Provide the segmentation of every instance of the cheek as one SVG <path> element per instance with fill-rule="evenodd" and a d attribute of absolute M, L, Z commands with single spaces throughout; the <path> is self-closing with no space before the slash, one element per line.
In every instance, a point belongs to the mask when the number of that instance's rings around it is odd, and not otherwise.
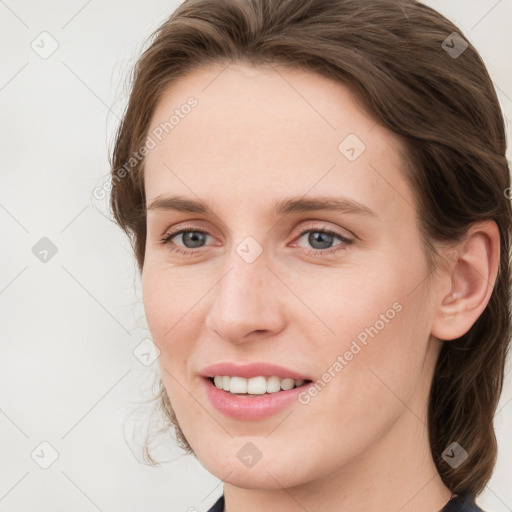
<path fill-rule="evenodd" d="M 202 319 L 198 317 L 203 314 L 200 307 L 200 301 L 208 289 L 205 284 L 204 280 L 195 279 L 190 272 L 184 273 L 175 268 L 157 264 L 148 259 L 148 264 L 144 268 L 142 279 L 142 291 L 145 314 L 148 327 L 153 341 L 160 351 L 158 362 L 162 379 L 176 415 L 181 418 L 186 415 L 186 407 L 190 405 L 190 396 L 183 392 L 183 386 L 187 381 L 191 357 L 197 349 L 196 342 L 200 337 L 199 330 L 203 324 Z"/>
<path fill-rule="evenodd" d="M 301 331 L 308 334 L 311 342 L 317 344 L 321 355 L 325 347 L 328 352 L 342 353 L 350 348 L 351 342 L 356 339 L 364 346 L 365 342 L 382 332 L 389 330 L 389 326 L 394 323 L 403 308 L 405 298 L 403 279 L 391 270 L 385 271 L 382 266 L 363 265 L 352 268 L 331 268 L 326 272 L 315 272 L 303 273 L 294 280 L 294 291 L 299 299 L 303 299 L 304 304 L 308 306 L 309 312 L 298 303 L 293 319 L 301 325 Z"/>
<path fill-rule="evenodd" d="M 325 458 L 340 459 L 354 455 L 390 428 L 404 410 L 404 404 L 410 404 L 422 377 L 422 366 L 427 346 L 425 335 L 428 328 L 425 304 L 419 294 L 410 292 L 420 281 L 421 265 L 400 266 L 379 260 L 378 264 L 365 266 L 365 272 L 354 269 L 337 269 L 324 279 L 319 276 L 303 278 L 299 292 L 314 308 L 322 323 L 310 313 L 292 316 L 303 336 L 301 351 L 305 357 L 309 356 L 317 378 L 316 385 L 301 396 L 296 417 L 315 418 L 315 435 L 311 440 L 312 450 L 323 450 L 323 439 L 333 439 L 331 446 L 340 446 L 329 454 L 324 453 Z M 298 438 L 302 436 L 304 421 L 287 425 L 287 434 Z M 334 440 L 341 436 L 345 440 L 336 445 Z"/>
<path fill-rule="evenodd" d="M 420 250 L 414 255 L 407 253 L 390 255 L 386 260 L 379 260 L 360 268 L 331 270 L 330 275 L 303 278 L 297 293 L 307 298 L 307 303 L 313 305 L 315 315 L 293 316 L 300 325 L 300 331 L 309 338 L 311 346 L 315 346 L 314 357 L 315 368 L 325 388 L 322 394 L 330 395 L 328 400 L 345 407 L 360 407 L 361 420 L 374 409 L 375 400 L 382 400 L 387 403 L 401 405 L 399 397 L 407 402 L 422 377 L 422 367 L 428 347 L 430 309 L 421 284 L 425 276 Z M 349 397 L 357 397 L 357 404 L 350 403 Z"/>
<path fill-rule="evenodd" d="M 164 265 L 153 264 L 150 262 L 144 269 L 142 277 L 142 291 L 145 315 L 147 322 L 155 343 L 163 345 L 172 340 L 183 338 L 184 330 L 194 329 L 199 325 L 195 319 L 200 310 L 200 303 L 208 291 L 205 280 L 190 272 Z"/>
<path fill-rule="evenodd" d="M 377 440 L 395 424 L 401 416 L 412 411 L 418 417 L 422 417 L 424 404 L 417 393 L 425 377 L 423 367 L 427 343 L 419 338 L 427 324 L 416 316 L 421 309 L 411 302 L 402 303 L 402 308 L 387 309 L 388 301 L 375 302 L 373 310 L 366 310 L 366 319 L 361 314 L 356 321 L 348 315 L 347 320 L 338 322 L 340 336 L 336 342 L 324 345 L 314 356 L 315 361 L 322 360 L 322 367 L 313 394 L 303 394 L 295 418 L 314 418 L 315 430 L 309 449 L 313 454 L 317 449 L 324 454 L 322 464 L 336 464 L 343 460 L 349 460 Z M 293 425 L 287 424 L 287 436 L 303 438 L 303 425 L 307 423 L 305 419 Z M 379 319 L 379 314 L 388 312 L 388 323 Z M 332 440 L 328 452 L 325 445 L 326 439 Z M 356 337 L 363 332 L 364 336 Z"/>

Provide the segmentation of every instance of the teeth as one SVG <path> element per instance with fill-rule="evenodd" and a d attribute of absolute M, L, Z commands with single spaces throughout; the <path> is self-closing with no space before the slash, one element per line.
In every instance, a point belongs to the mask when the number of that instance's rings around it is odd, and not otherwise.
<path fill-rule="evenodd" d="M 306 380 L 296 380 L 289 378 L 280 378 L 276 376 L 267 377 L 261 376 L 255 377 L 248 379 L 237 376 L 214 376 L 214 385 L 218 388 L 236 394 L 244 394 L 259 395 L 267 393 L 274 393 L 283 390 L 287 390 L 303 385 Z"/>
<path fill-rule="evenodd" d="M 294 386 L 294 380 L 289 378 L 288 378 L 281 380 L 281 388 L 284 390 L 292 389 Z"/>
<path fill-rule="evenodd" d="M 266 378 L 261 376 L 262 377 L 256 377 L 247 379 L 240 377 L 231 377 L 231 380 L 239 381 L 243 381 L 246 383 L 247 389 L 246 393 L 255 395 L 258 394 L 263 394 L 267 392 L 267 387 Z M 237 393 L 239 391 L 234 391 L 230 383 L 230 387 L 229 391 L 233 393 Z"/>
<path fill-rule="evenodd" d="M 230 380 L 229 384 L 229 388 L 227 390 L 233 393 L 247 393 L 248 382 L 247 379 L 246 379 L 239 377 L 233 376 L 235 377 L 223 377 L 223 379 L 228 379 Z"/>
<path fill-rule="evenodd" d="M 281 390 L 281 379 L 277 377 L 273 376 L 269 377 L 266 384 L 267 386 L 266 390 L 268 393 L 272 393 L 277 392 Z"/>

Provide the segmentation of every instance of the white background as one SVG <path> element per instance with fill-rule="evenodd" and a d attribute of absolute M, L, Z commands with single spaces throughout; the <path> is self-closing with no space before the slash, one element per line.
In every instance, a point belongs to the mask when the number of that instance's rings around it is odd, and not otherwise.
<path fill-rule="evenodd" d="M 207 472 L 192 456 L 186 456 L 170 442 L 159 454 L 171 461 L 155 469 L 141 464 L 137 446 L 147 422 L 148 409 L 137 409 L 138 403 L 149 398 L 157 363 L 145 368 L 132 353 L 147 335 L 133 257 L 125 235 L 107 217 L 106 202 L 93 199 L 92 188 L 104 183 L 108 173 L 107 151 L 126 100 L 125 80 L 147 37 L 179 4 L 175 1 L 67 1 L 28 2 L 1 0 L 0 5 L 0 97 L 1 111 L 0 154 L 1 163 L 0 214 L 2 254 L 0 277 L 1 347 L 0 372 L 0 512 L 96 511 L 111 512 L 206 510 L 222 492 L 221 482 Z M 426 2 L 454 20 L 480 52 L 490 71 L 507 119 L 512 119 L 512 0 L 432 1 Z M 496 418 L 500 449 L 498 467 L 480 503 L 489 512 L 512 511 L 512 401 L 510 376 Z M 57 51 L 44 60 L 30 46 L 46 30 L 58 43 Z M 48 237 L 59 251 L 44 264 L 31 251 L 42 237 Z M 39 444 L 45 441 L 55 449 L 59 458 L 47 469 L 42 469 L 31 456 L 42 463 L 51 456 L 51 449 Z"/>

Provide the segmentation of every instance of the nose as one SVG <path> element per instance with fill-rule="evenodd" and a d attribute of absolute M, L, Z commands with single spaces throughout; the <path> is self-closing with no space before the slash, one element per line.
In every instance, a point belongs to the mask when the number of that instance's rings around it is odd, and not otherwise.
<path fill-rule="evenodd" d="M 267 338 L 274 336 L 284 329 L 286 322 L 285 308 L 282 302 L 284 287 L 273 273 L 267 266 L 267 259 L 261 256 L 252 263 L 248 263 L 234 253 L 229 262 L 229 269 L 213 289 L 214 300 L 205 320 L 205 325 L 223 339 L 232 343 L 239 344 L 252 340 Z"/>

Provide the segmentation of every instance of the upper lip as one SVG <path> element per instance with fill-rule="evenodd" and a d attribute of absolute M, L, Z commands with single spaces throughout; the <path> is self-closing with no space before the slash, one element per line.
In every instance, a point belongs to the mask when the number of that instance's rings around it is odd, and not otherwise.
<path fill-rule="evenodd" d="M 246 364 L 239 364 L 231 362 L 220 362 L 206 367 L 200 372 L 202 376 L 206 377 L 223 376 L 238 376 L 246 378 L 250 378 L 260 376 L 267 376 L 265 377 L 276 376 L 282 378 L 291 378 L 295 380 L 312 380 L 310 377 L 299 372 L 274 364 L 263 362 L 254 362 Z"/>

